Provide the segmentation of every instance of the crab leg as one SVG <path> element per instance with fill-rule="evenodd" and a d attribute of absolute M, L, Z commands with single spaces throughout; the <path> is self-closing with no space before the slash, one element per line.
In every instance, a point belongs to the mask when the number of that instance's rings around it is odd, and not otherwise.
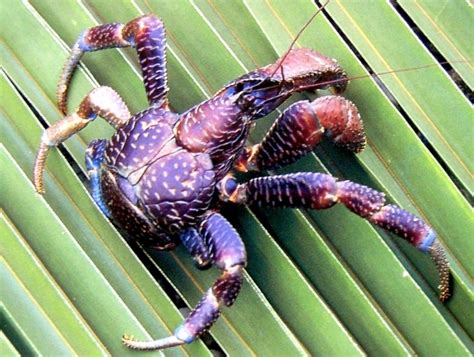
<path fill-rule="evenodd" d="M 211 257 L 209 249 L 204 239 L 195 228 L 189 228 L 181 233 L 180 236 L 181 241 L 188 251 L 192 256 L 195 264 L 199 269 L 203 270 L 209 268 L 211 263 Z"/>
<path fill-rule="evenodd" d="M 106 147 L 107 140 L 101 139 L 103 140 L 95 140 L 90 143 L 86 151 L 86 157 L 85 159 L 87 171 L 89 178 L 89 183 L 92 197 L 104 215 L 108 217 L 111 217 L 110 211 L 103 198 L 102 189 L 100 181 L 100 177 L 101 171 L 100 172 L 101 165 L 104 159 L 105 145 Z"/>
<path fill-rule="evenodd" d="M 292 163 L 314 149 L 317 144 L 321 141 L 324 133 L 330 137 L 336 145 L 344 147 L 356 153 L 362 151 L 365 145 L 365 136 L 361 119 L 357 109 L 353 103 L 341 96 L 324 96 L 312 102 L 306 101 L 300 101 L 288 107 L 275 122 L 262 142 L 246 149 L 236 163 L 236 169 L 241 171 L 264 170 L 275 169 Z"/>
<path fill-rule="evenodd" d="M 444 301 L 450 296 L 449 281 L 450 277 L 449 266 L 445 253 L 440 243 L 436 239 L 436 234 L 431 227 L 418 217 L 394 205 L 386 205 L 384 194 L 373 189 L 350 181 L 338 181 L 330 175 L 318 173 L 296 173 L 284 175 L 255 178 L 243 184 L 237 184 L 232 176 L 228 176 L 217 186 L 220 191 L 221 199 L 237 203 L 265 205 L 275 207 L 299 207 L 315 209 L 323 209 L 328 208 L 339 202 L 345 205 L 348 209 L 372 223 L 392 232 L 406 240 L 420 250 L 429 253 L 435 262 L 440 276 L 440 291 L 439 300 Z"/>
<path fill-rule="evenodd" d="M 46 160 L 50 146 L 57 146 L 71 136 L 75 134 L 84 128 L 98 116 L 102 117 L 108 122 L 117 128 L 127 123 L 130 117 L 130 113 L 127 107 L 117 92 L 108 87 L 99 87 L 91 91 L 82 101 L 77 111 L 54 123 L 43 133 L 40 146 L 36 157 L 34 169 L 34 183 L 36 191 L 40 193 L 44 193 L 43 174 Z"/>
<path fill-rule="evenodd" d="M 246 263 L 246 254 L 244 246 L 238 234 L 228 221 L 218 213 L 210 212 L 205 216 L 198 229 L 206 244 L 209 248 L 214 265 L 222 271 L 221 275 L 201 299 L 185 320 L 175 331 L 173 336 L 149 342 L 136 341 L 126 336 L 122 337 L 124 344 L 132 349 L 147 350 L 155 350 L 190 343 L 210 328 L 220 315 L 220 309 L 222 305 L 231 306 L 234 302 L 240 290 L 242 283 L 242 271 Z"/>
<path fill-rule="evenodd" d="M 109 48 L 136 47 L 142 71 L 147 96 L 150 104 L 154 105 L 166 103 L 167 84 L 166 61 L 166 39 L 164 26 L 160 19 L 153 15 L 144 15 L 124 25 L 119 23 L 112 23 L 90 28 L 82 33 L 72 48 L 71 53 L 65 65 L 58 85 L 57 96 L 59 108 L 65 114 L 67 110 L 67 91 L 73 73 L 84 53 Z"/>

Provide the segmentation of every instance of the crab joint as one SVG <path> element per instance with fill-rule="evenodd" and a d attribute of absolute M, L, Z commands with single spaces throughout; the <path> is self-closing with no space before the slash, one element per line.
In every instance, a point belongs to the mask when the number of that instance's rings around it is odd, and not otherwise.
<path fill-rule="evenodd" d="M 234 176 L 230 175 L 226 175 L 217 185 L 219 192 L 220 199 L 225 202 L 229 202 L 241 204 L 245 204 L 247 200 L 246 187 L 243 185 L 238 184 Z"/>
<path fill-rule="evenodd" d="M 258 151 L 261 144 L 257 144 L 250 147 L 245 148 L 238 158 L 234 164 L 234 168 L 238 171 L 242 172 L 255 171 L 259 171 L 256 162 L 256 155 Z"/>

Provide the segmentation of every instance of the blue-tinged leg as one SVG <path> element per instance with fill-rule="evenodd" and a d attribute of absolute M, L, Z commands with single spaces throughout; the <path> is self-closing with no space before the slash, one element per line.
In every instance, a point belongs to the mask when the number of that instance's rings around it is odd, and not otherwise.
<path fill-rule="evenodd" d="M 147 350 L 155 350 L 190 343 L 210 328 L 220 315 L 220 309 L 223 305 L 230 306 L 234 303 L 242 284 L 242 271 L 246 263 L 246 255 L 245 248 L 238 234 L 226 219 L 217 212 L 209 212 L 198 227 L 197 232 L 204 240 L 205 245 L 209 247 L 209 251 L 213 264 L 222 271 L 220 276 L 208 291 L 204 295 L 182 324 L 176 329 L 173 336 L 154 341 L 136 341 L 126 336 L 123 339 L 124 344 L 132 349 Z"/>
<path fill-rule="evenodd" d="M 440 301 L 446 301 L 450 295 L 449 281 L 450 277 L 449 265 L 445 252 L 440 243 L 436 239 L 436 234 L 431 227 L 420 218 L 403 209 L 393 205 L 385 205 L 385 195 L 371 188 L 349 181 L 339 181 L 330 175 L 317 173 L 297 173 L 293 174 L 255 178 L 243 184 L 237 184 L 232 176 L 227 176 L 218 185 L 221 200 L 244 204 L 255 204 L 276 207 L 299 207 L 315 209 L 323 209 L 328 208 L 339 202 L 344 204 L 351 211 L 373 223 L 405 239 L 421 251 L 429 253 L 435 262 L 440 276 Z"/>
<path fill-rule="evenodd" d="M 198 269 L 204 270 L 210 267 L 212 262 L 210 253 L 209 249 L 204 240 L 204 239 L 195 228 L 189 228 L 181 233 L 180 236 L 181 241 L 193 258 L 194 263 Z"/>
<path fill-rule="evenodd" d="M 110 212 L 103 198 L 101 185 L 100 180 L 101 169 L 101 165 L 104 159 L 105 146 L 108 141 L 103 139 L 101 140 L 95 140 L 90 143 L 87 148 L 86 153 L 85 159 L 86 167 L 89 178 L 89 183 L 92 197 L 98 206 L 101 210 L 103 214 L 109 218 L 111 217 Z"/>
<path fill-rule="evenodd" d="M 125 24 L 115 23 L 105 24 L 88 29 L 81 34 L 72 49 L 69 57 L 63 69 L 59 83 L 57 92 L 58 106 L 65 115 L 67 111 L 67 91 L 73 73 L 84 53 L 109 48 L 135 47 L 137 51 L 141 68 L 148 100 L 151 105 L 167 105 L 166 99 L 167 87 L 166 56 L 166 39 L 164 26 L 160 19 L 153 15 L 145 15 Z"/>

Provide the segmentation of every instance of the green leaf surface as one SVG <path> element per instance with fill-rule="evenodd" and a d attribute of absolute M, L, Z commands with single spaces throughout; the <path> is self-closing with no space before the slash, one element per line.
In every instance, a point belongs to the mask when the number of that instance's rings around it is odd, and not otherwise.
<path fill-rule="evenodd" d="M 471 40 L 474 35 L 474 31 L 471 26 L 465 25 L 474 23 L 474 12 L 470 3 L 466 2 L 421 0 L 417 1 L 403 0 L 399 0 L 399 4 L 403 9 L 416 24 L 423 33 L 436 47 L 460 76 L 472 90 L 474 87 L 474 73 L 473 69 L 474 53 L 474 47 Z"/>
<path fill-rule="evenodd" d="M 78 306 L 83 317 L 95 331 L 106 347 L 111 351 L 127 352 L 120 342 L 120 337 L 126 327 L 130 326 L 149 338 L 146 332 L 110 285 L 101 274 L 96 274 L 96 266 L 91 261 L 56 215 L 40 196 L 32 200 L 31 198 L 36 195 L 30 182 L 2 145 L 0 153 L 1 163 L 6 172 L 5 179 L 6 184 L 2 186 L 1 196 L 6 208 L 6 212 L 21 233 L 27 238 L 28 242 L 39 257 L 64 291 Z M 34 218 L 41 224 L 28 224 Z M 25 207 L 29 210 L 22 210 L 14 207 Z M 50 344 L 49 349 L 53 348 L 54 344 Z M 31 195 L 25 195 L 29 190 Z M 69 354 L 74 352 L 69 348 Z M 44 347 L 37 346 L 45 351 Z M 81 270 L 81 274 L 76 273 Z"/>
<path fill-rule="evenodd" d="M 73 354 L 73 349 L 65 340 L 61 332 L 47 316 L 35 300 L 32 298 L 30 293 L 17 276 L 9 265 L 2 259 L 0 259 L 0 275 L 2 283 L 8 286 L 8 295 L 5 289 L 2 290 L 1 299 L 7 309 L 12 312 L 14 318 L 22 327 L 22 328 L 36 346 L 39 352 L 43 354 L 53 349 L 62 355 L 68 356 Z"/>
<path fill-rule="evenodd" d="M 105 349 L 95 337 L 93 333 L 58 286 L 54 282 L 48 274 L 47 270 L 42 266 L 39 260 L 31 250 L 23 238 L 4 214 L 2 212 L 0 224 L 0 240 L 2 247 L 2 254 L 6 264 L 11 270 L 15 272 L 17 278 L 27 292 L 31 299 L 34 299 L 35 304 L 41 306 L 43 312 L 50 321 L 54 321 L 54 329 L 59 331 L 65 341 L 70 345 L 71 349 L 80 353 L 91 355 L 97 355 L 105 353 Z M 27 323 L 35 325 L 34 319 Z M 39 334 L 44 331 L 38 329 Z"/>
<path fill-rule="evenodd" d="M 243 238 L 250 257 L 255 257 L 249 261 L 248 270 L 255 281 L 260 287 L 276 310 L 303 343 L 312 355 L 336 354 L 341 355 L 358 355 L 364 353 L 361 348 L 318 294 L 257 220 L 251 211 L 245 208 L 225 211 L 231 222 L 239 231 Z M 314 333 L 320 329 L 328 332 L 324 334 Z M 283 284 L 274 284 L 279 281 L 286 282 Z"/>
<path fill-rule="evenodd" d="M 8 336 L 9 340 L 14 346 L 15 349 L 19 351 L 21 355 L 39 355 L 39 350 L 33 343 L 29 337 L 18 323 L 13 316 L 8 310 L 3 303 L 0 306 L 0 322 L 2 327 L 2 331 Z"/>
<path fill-rule="evenodd" d="M 324 143 L 306 158 L 282 171 L 324 171 L 386 191 L 388 200 L 422 216 L 435 228 L 448 252 L 454 275 L 454 297 L 444 306 L 436 298 L 437 276 L 431 261 L 408 245 L 369 224 L 339 206 L 324 212 L 231 208 L 224 210 L 247 244 L 249 262 L 243 290 L 233 309 L 227 309 L 210 333 L 224 353 L 231 355 L 340 355 L 381 354 L 472 355 L 474 331 L 473 272 L 472 210 L 462 193 L 472 196 L 472 136 L 466 135 L 473 109 L 443 70 L 436 67 L 381 77 L 383 82 L 399 104 L 395 107 L 377 83 L 367 80 L 353 81 L 345 95 L 359 106 L 368 136 L 368 149 L 357 157 Z M 20 96 L 18 90 L 48 125 L 61 117 L 54 104 L 57 79 L 69 48 L 83 29 L 105 22 L 125 22 L 150 11 L 162 17 L 167 28 L 170 99 L 173 110 L 183 111 L 211 95 L 228 81 L 256 67 L 270 63 L 286 51 L 292 39 L 317 7 L 310 1 L 243 1 L 201 0 L 113 2 L 97 0 L 79 2 L 34 0 L 5 2 L 0 4 L 0 17 L 11 25 L 0 25 L 0 63 L 4 71 L 0 79 L 0 137 L 9 154 L 2 150 L 2 176 L 12 181 L 1 190 L 2 205 L 18 237 L 22 237 L 67 299 L 96 337 L 110 353 L 127 353 L 120 344 L 120 333 L 127 332 L 144 338 L 167 336 L 182 318 L 162 289 L 148 275 L 109 223 L 102 217 L 63 156 L 54 151 L 48 158 L 45 199 L 36 196 L 28 182 L 42 126 Z M 314 48 L 339 60 L 351 77 L 367 73 L 346 42 L 350 41 L 363 59 L 377 72 L 436 63 L 391 5 L 380 2 L 333 1 L 324 15 L 319 15 L 295 45 Z M 145 108 L 146 102 L 134 49 L 101 51 L 85 55 L 82 67 L 72 81 L 69 109 L 74 108 L 88 91 L 98 83 L 116 88 L 134 112 Z M 472 56 L 467 25 L 453 19 L 458 10 L 451 5 L 440 10 L 434 2 L 416 2 L 433 19 L 440 19 L 438 37 L 421 10 L 402 0 L 401 5 L 447 60 L 456 61 L 451 43 L 469 60 Z M 198 272 L 182 248 L 173 253 L 152 253 L 151 260 L 191 308 L 217 277 L 217 271 Z M 95 137 L 109 137 L 114 131 L 99 119 L 94 124 L 65 143 L 66 150 L 81 168 L 86 144 Z M 7 337 L 21 353 L 37 349 L 10 310 L 2 309 L 2 324 L 8 324 Z M 209 355 L 210 351 L 200 342 L 181 349 L 169 349 L 166 354 Z M 103 314 L 113 313 L 113 320 L 94 318 L 93 313 L 104 299 L 111 299 Z M 261 138 L 275 116 L 260 120 L 251 140 Z M 473 67 L 453 63 L 453 67 L 469 85 Z M 68 272 L 58 271 L 58 261 L 68 261 Z M 48 222 L 52 228 L 46 232 L 40 227 Z M 82 294 L 74 290 L 88 282 Z M 430 344 L 425 340 L 429 325 Z M 12 272 L 22 277 L 12 263 Z M 462 16 L 471 16 L 467 7 Z M 80 261 L 84 269 L 75 268 Z"/>
<path fill-rule="evenodd" d="M 15 356 L 20 356 L 19 352 L 16 349 L 14 345 L 10 342 L 6 336 L 3 331 L 1 332 L 0 333 L 0 353 L 4 356 L 12 357 Z"/>

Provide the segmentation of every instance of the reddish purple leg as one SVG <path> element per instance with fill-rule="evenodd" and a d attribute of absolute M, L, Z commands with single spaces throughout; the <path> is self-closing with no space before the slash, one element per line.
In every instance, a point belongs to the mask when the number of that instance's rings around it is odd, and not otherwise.
<path fill-rule="evenodd" d="M 220 315 L 220 309 L 223 305 L 230 306 L 234 303 L 242 284 L 242 271 L 246 263 L 246 254 L 244 246 L 238 234 L 228 221 L 218 213 L 210 212 L 204 217 L 196 232 L 191 235 L 199 234 L 193 238 L 202 239 L 202 244 L 208 247 L 212 263 L 222 271 L 221 275 L 201 299 L 185 320 L 175 331 L 173 336 L 154 341 L 136 341 L 126 336 L 123 339 L 124 344 L 132 349 L 147 350 L 155 350 L 190 343 L 210 328 Z M 191 251 L 196 252 L 196 245 L 191 245 Z M 198 252 L 203 248 L 197 248 Z"/>
<path fill-rule="evenodd" d="M 236 164 L 236 168 L 241 171 L 264 170 L 275 169 L 289 164 L 297 160 L 312 150 L 321 141 L 324 133 L 331 138 L 336 145 L 344 147 L 356 153 L 362 151 L 365 145 L 365 137 L 362 123 L 357 108 L 348 100 L 339 96 L 326 96 L 317 99 L 313 102 L 303 101 L 298 102 L 289 107 L 276 121 L 261 143 L 246 149 Z"/>
<path fill-rule="evenodd" d="M 344 204 L 348 209 L 371 222 L 405 239 L 421 251 L 429 253 L 435 261 L 440 277 L 440 300 L 444 301 L 450 296 L 449 281 L 450 276 L 449 265 L 442 247 L 436 239 L 436 234 L 431 227 L 418 217 L 394 205 L 385 205 L 385 199 L 384 194 L 368 187 L 349 181 L 337 181 L 333 176 L 317 173 L 298 173 L 292 174 L 257 178 L 243 184 L 237 184 L 231 176 L 227 176 L 218 186 L 222 199 L 237 203 L 265 205 L 276 207 L 299 207 L 315 209 L 323 209 L 328 208 L 339 202 Z"/>
<path fill-rule="evenodd" d="M 91 28 L 83 32 L 74 45 L 62 72 L 57 91 L 58 105 L 64 115 L 67 111 L 67 93 L 72 74 L 84 53 L 109 48 L 136 47 L 142 71 L 147 96 L 150 104 L 159 106 L 166 105 L 167 82 L 166 63 L 166 39 L 164 26 L 160 19 L 153 15 L 145 15 L 126 24 L 112 23 Z"/>

